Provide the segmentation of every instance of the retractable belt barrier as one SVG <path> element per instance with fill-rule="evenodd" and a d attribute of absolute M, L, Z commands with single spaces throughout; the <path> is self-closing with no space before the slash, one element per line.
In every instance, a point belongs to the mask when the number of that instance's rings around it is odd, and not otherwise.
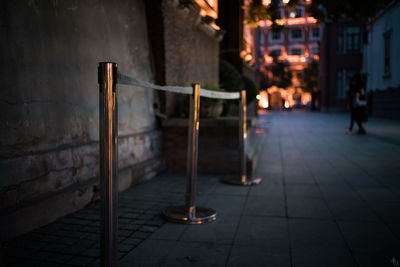
<path fill-rule="evenodd" d="M 166 219 L 175 222 L 191 224 L 200 224 L 216 220 L 216 211 L 212 209 L 203 207 L 196 207 L 195 202 L 197 170 L 199 121 L 200 97 L 234 100 L 239 98 L 240 112 L 239 127 L 240 161 L 241 170 L 240 179 L 226 180 L 226 183 L 249 186 L 261 182 L 260 178 L 248 180 L 246 173 L 246 140 L 247 136 L 246 113 L 246 91 L 236 92 L 219 92 L 201 89 L 199 84 L 194 84 L 190 87 L 168 86 L 161 86 L 140 80 L 128 75 L 119 72 L 116 63 L 108 62 L 100 62 L 98 69 L 98 79 L 100 95 L 100 121 L 99 125 L 100 137 L 100 183 L 101 205 L 101 266 L 116 266 L 117 244 L 117 208 L 118 192 L 117 175 L 118 117 L 117 84 L 129 85 L 189 95 L 190 99 L 190 105 L 188 135 L 187 166 L 187 182 L 185 199 L 185 206 L 173 206 L 166 209 L 163 214 Z"/>

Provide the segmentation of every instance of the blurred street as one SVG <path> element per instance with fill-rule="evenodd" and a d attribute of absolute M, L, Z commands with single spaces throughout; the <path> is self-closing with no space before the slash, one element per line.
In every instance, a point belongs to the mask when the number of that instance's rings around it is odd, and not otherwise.
<path fill-rule="evenodd" d="M 184 204 L 185 175 L 162 174 L 155 178 L 121 193 L 119 203 L 119 266 L 302 266 L 307 267 L 320 266 L 400 266 L 400 124 L 394 121 L 372 118 L 367 124 L 367 135 L 346 134 L 349 121 L 348 114 L 315 113 L 299 111 L 270 113 L 261 115 L 255 130 L 261 144 L 256 175 L 263 178 L 262 184 L 251 187 L 242 187 L 226 185 L 219 182 L 220 176 L 198 175 L 197 205 L 217 209 L 217 221 L 203 225 L 182 225 L 165 222 L 159 214 L 169 205 L 180 205 Z M 99 266 L 98 204 L 94 203 L 86 208 L 7 243 L 5 251 L 6 262 L 11 266 Z"/>

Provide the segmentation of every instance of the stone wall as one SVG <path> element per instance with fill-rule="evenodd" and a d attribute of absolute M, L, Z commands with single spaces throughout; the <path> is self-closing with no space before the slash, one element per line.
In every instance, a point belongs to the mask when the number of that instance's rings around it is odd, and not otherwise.
<path fill-rule="evenodd" d="M 44 224 L 84 206 L 98 195 L 99 155 L 99 98 L 97 80 L 97 62 L 106 61 L 118 62 L 120 70 L 147 81 L 153 81 L 153 74 L 151 69 L 144 3 L 140 0 L 98 1 L 93 0 L 75 1 L 14 1 L 9 0 L 1 2 L 0 27 L 0 46 L 2 95 L 0 101 L 0 240 L 6 239 Z M 119 146 L 120 190 L 124 189 L 144 179 L 152 178 L 162 165 L 161 150 L 161 133 L 156 130 L 153 108 L 153 91 L 148 89 L 119 86 Z"/>
<path fill-rule="evenodd" d="M 164 0 L 162 5 L 163 13 L 164 35 L 165 63 L 165 83 L 168 85 L 175 85 L 188 86 L 195 82 L 218 82 L 219 46 L 219 42 L 222 36 L 208 25 L 202 22 L 197 10 L 177 4 L 178 1 Z M 167 94 L 166 99 L 166 114 L 173 116 L 180 116 L 182 112 L 181 108 L 186 96 L 182 96 L 174 94 Z"/>

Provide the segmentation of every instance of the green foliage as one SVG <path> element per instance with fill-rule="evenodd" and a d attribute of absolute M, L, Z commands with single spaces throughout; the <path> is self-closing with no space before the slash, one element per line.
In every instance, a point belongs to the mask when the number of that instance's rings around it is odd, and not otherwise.
<path fill-rule="evenodd" d="M 316 93 L 318 92 L 318 70 L 319 66 L 317 61 L 313 61 L 308 64 L 308 66 L 303 70 L 303 74 L 301 80 L 303 90 L 307 92 Z"/>
<path fill-rule="evenodd" d="M 262 0 L 253 0 L 248 7 L 243 7 L 245 10 L 247 14 L 246 24 L 250 25 L 251 26 L 256 27 L 258 22 L 261 20 L 270 19 L 270 15 L 268 9 L 262 4 Z"/>
<path fill-rule="evenodd" d="M 322 22 L 328 19 L 330 20 L 337 21 L 343 19 L 350 19 L 354 21 L 363 23 L 375 17 L 379 11 L 385 8 L 392 0 L 316 0 L 312 0 L 311 4 L 307 6 L 307 11 L 311 16 L 315 17 L 318 21 Z M 275 20 L 278 18 L 278 11 L 281 0 L 272 0 L 270 5 L 268 7 L 263 5 L 261 0 L 253 0 L 248 7 L 244 7 L 247 13 L 247 18 L 246 22 L 248 25 L 256 27 L 260 20 L 272 20 L 272 29 L 276 31 L 284 29 L 281 25 L 277 25 Z M 285 9 L 289 9 L 294 8 L 299 5 L 300 1 L 298 0 L 291 0 L 285 5 Z"/>
<path fill-rule="evenodd" d="M 346 18 L 358 22 L 368 22 L 368 20 L 374 18 L 380 10 L 384 9 L 387 4 L 391 2 L 391 0 L 324 0 L 313 0 L 311 4 L 307 10 L 312 16 L 321 21 L 328 19 L 336 21 Z"/>
<path fill-rule="evenodd" d="M 270 5 L 266 6 L 262 4 L 262 0 L 253 0 L 248 7 L 244 7 L 247 14 L 247 17 L 245 23 L 250 26 L 257 27 L 259 20 L 269 20 L 273 22 L 271 26 L 273 31 L 280 31 L 285 27 L 282 25 L 277 25 L 276 20 L 280 18 L 280 11 L 279 9 L 281 0 L 272 0 Z M 291 0 L 297 3 L 299 0 Z"/>
<path fill-rule="evenodd" d="M 219 68 L 219 80 L 221 87 L 225 89 L 227 91 L 233 92 L 234 91 L 239 91 L 243 89 L 243 81 L 242 76 L 236 69 L 233 65 L 226 61 L 222 59 L 220 59 Z"/>
<path fill-rule="evenodd" d="M 246 90 L 247 98 L 248 103 L 254 100 L 257 94 L 257 89 L 255 84 L 252 80 L 238 72 L 234 66 L 228 62 L 220 58 L 219 73 L 219 78 L 221 87 L 227 91 L 234 92 L 240 91 L 244 89 Z M 238 116 L 238 106 L 236 101 L 226 101 L 224 107 L 224 116 Z"/>
<path fill-rule="evenodd" d="M 292 85 L 292 73 L 289 69 L 289 64 L 286 62 L 276 62 L 272 64 L 271 69 L 270 69 L 273 75 L 273 77 L 272 81 L 269 81 L 270 86 L 272 85 L 276 85 L 276 86 L 281 88 L 285 88 L 285 89 Z"/>

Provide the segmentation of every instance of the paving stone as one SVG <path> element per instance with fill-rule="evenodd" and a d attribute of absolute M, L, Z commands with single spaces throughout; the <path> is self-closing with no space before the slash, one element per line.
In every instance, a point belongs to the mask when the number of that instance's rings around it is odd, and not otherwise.
<path fill-rule="evenodd" d="M 231 244 L 234 238 L 237 227 L 239 220 L 238 216 L 230 216 L 226 215 L 226 216 L 219 218 L 215 221 L 200 225 L 189 225 L 186 230 L 183 234 L 180 240 L 187 242 L 206 242 L 214 244 Z"/>
<path fill-rule="evenodd" d="M 288 216 L 292 218 L 315 218 L 328 219 L 332 218 L 332 215 L 328 208 L 328 207 L 323 199 L 313 198 L 315 199 L 305 198 L 293 197 L 287 199 Z"/>
<path fill-rule="evenodd" d="M 286 184 L 303 185 L 314 185 L 315 183 L 315 181 L 311 174 L 295 173 L 289 173 L 291 174 L 286 173 L 285 172 L 284 177 Z"/>
<path fill-rule="evenodd" d="M 56 242 L 58 243 L 67 245 L 71 245 L 79 241 L 79 239 L 67 237 L 64 237 L 60 239 Z"/>
<path fill-rule="evenodd" d="M 248 216 L 252 215 L 259 216 L 279 216 L 283 217 L 286 216 L 284 198 L 280 197 L 276 198 L 277 197 L 261 196 L 252 196 L 247 198 L 246 204 L 244 210 L 244 215 Z"/>
<path fill-rule="evenodd" d="M 126 255 L 119 263 L 119 267 L 142 266 L 159 266 L 166 261 L 166 258 L 172 251 L 177 245 L 177 241 L 155 240 L 148 239 L 142 243 L 135 249 L 131 252 Z M 151 255 L 151 257 L 148 256 Z"/>
<path fill-rule="evenodd" d="M 135 238 L 127 238 L 123 240 L 122 243 L 123 244 L 131 245 L 135 245 L 135 246 L 139 244 L 143 241 L 143 239 Z"/>
<path fill-rule="evenodd" d="M 137 231 L 133 233 L 130 237 L 131 238 L 143 238 L 141 239 L 147 238 L 150 234 L 151 233 Z"/>
<path fill-rule="evenodd" d="M 119 229 L 129 230 L 131 231 L 135 231 L 141 228 L 143 226 L 139 224 L 135 224 L 131 222 L 132 223 L 130 223 L 123 225 L 119 225 Z"/>
<path fill-rule="evenodd" d="M 297 185 L 289 184 L 285 186 L 286 192 L 286 194 L 288 198 L 322 198 L 322 196 L 319 187 L 315 185 Z"/>
<path fill-rule="evenodd" d="M 100 265 L 100 259 L 97 259 L 87 265 L 87 267 L 99 267 Z"/>
<path fill-rule="evenodd" d="M 30 249 L 37 250 L 47 245 L 48 243 L 46 242 L 30 240 L 28 239 L 19 238 L 15 240 L 10 242 L 9 245 L 9 246 L 26 249 Z"/>
<path fill-rule="evenodd" d="M 384 251 L 391 248 L 396 247 L 400 247 L 400 240 L 396 238 L 387 226 L 382 223 L 378 222 L 345 222 L 339 221 L 339 225 L 342 232 L 345 238 L 351 249 L 355 252 L 363 253 L 370 252 L 375 252 Z"/>
<path fill-rule="evenodd" d="M 293 259 L 293 266 L 295 267 L 299 266 L 301 267 L 305 266 L 310 267 L 322 267 L 320 266 L 329 267 L 358 267 L 349 250 L 341 246 L 339 247 L 323 247 L 325 248 L 317 247 L 313 247 L 297 248 L 292 250 L 291 252 Z"/>
<path fill-rule="evenodd" d="M 166 259 L 166 266 L 224 266 L 227 260 L 228 255 L 230 246 L 210 243 L 184 242 L 179 242 L 169 254 Z"/>
<path fill-rule="evenodd" d="M 355 257 L 357 262 L 359 266 L 374 267 L 378 266 L 385 267 L 393 267 L 400 266 L 400 247 L 393 247 L 395 248 L 388 249 L 384 251 L 380 252 L 359 253 L 355 253 Z"/>
<path fill-rule="evenodd" d="M 213 195 L 213 196 L 209 198 L 209 200 L 205 202 L 204 207 L 215 209 L 218 215 L 219 216 L 223 216 L 240 215 L 242 212 L 246 198 L 242 196 L 229 196 Z"/>
<path fill-rule="evenodd" d="M 58 242 L 56 243 L 49 243 L 48 245 L 44 246 L 39 250 L 43 251 L 53 252 L 57 252 L 61 251 L 69 246 L 69 244 L 67 244 Z"/>
<path fill-rule="evenodd" d="M 79 256 L 75 256 L 69 261 L 68 262 L 69 265 L 78 266 L 85 266 L 94 261 L 94 259 L 90 257 Z"/>
<path fill-rule="evenodd" d="M 180 239 L 182 234 L 186 231 L 189 226 L 190 225 L 181 224 L 169 223 L 165 223 L 164 225 L 152 234 L 149 238 L 152 239 L 161 239 L 175 241 Z"/>
<path fill-rule="evenodd" d="M 289 223 L 291 246 L 294 249 L 301 248 L 314 247 L 327 248 L 331 247 L 340 248 L 340 247 L 347 248 L 339 229 L 333 221 L 325 220 L 303 219 L 289 219 Z"/>
<path fill-rule="evenodd" d="M 133 234 L 133 231 L 129 230 L 118 230 L 118 236 L 123 237 L 128 237 Z"/>
<path fill-rule="evenodd" d="M 226 266 L 239 267 L 245 266 L 258 267 L 287 267 L 291 266 L 290 260 L 289 249 L 285 252 L 271 252 L 263 247 L 253 247 L 233 245 L 228 262 Z"/>
<path fill-rule="evenodd" d="M 324 199 L 328 200 L 334 200 L 332 201 L 347 199 L 345 200 L 351 201 L 356 200 L 360 200 L 360 198 L 357 193 L 354 189 L 347 185 L 342 186 L 326 185 L 320 185 L 319 187 L 322 193 Z"/>
<path fill-rule="evenodd" d="M 236 186 L 232 185 L 227 185 L 222 183 L 218 183 L 220 184 L 217 184 L 212 192 L 215 195 L 225 195 L 244 196 L 248 194 L 249 188 L 247 187 Z M 223 179 L 232 179 L 236 177 L 224 177 L 224 176 L 220 178 Z"/>
<path fill-rule="evenodd" d="M 272 218 L 266 217 L 246 216 L 241 219 L 240 223 L 234 244 L 237 245 L 256 247 L 263 247 L 271 250 L 278 251 L 286 251 L 289 246 L 289 240 L 287 222 L 286 218 Z"/>
<path fill-rule="evenodd" d="M 275 184 L 268 182 L 269 178 L 267 177 L 263 177 L 262 176 L 263 180 L 260 184 L 256 186 L 252 186 L 250 189 L 249 196 L 252 197 L 263 197 L 280 198 L 284 199 L 284 192 L 283 185 L 281 184 Z M 282 180 L 282 177 L 278 179 Z"/>
<path fill-rule="evenodd" d="M 341 199 L 327 200 L 328 206 L 333 215 L 337 220 L 358 221 L 379 221 L 379 219 L 370 207 L 364 202 L 359 199 L 348 199 L 345 198 Z"/>
<path fill-rule="evenodd" d="M 72 256 L 71 255 L 61 254 L 62 253 L 48 252 L 40 251 L 36 253 L 31 255 L 30 258 L 37 260 L 40 260 L 48 262 L 63 263 L 67 262 Z"/>
<path fill-rule="evenodd" d="M 8 258 L 5 263 L 7 265 L 5 266 L 32 267 L 55 267 L 60 266 L 60 264 L 53 262 L 48 262 L 36 260 L 28 259 L 22 259 L 12 258 Z"/>
<path fill-rule="evenodd" d="M 95 248 L 91 248 L 87 249 L 80 254 L 83 256 L 94 258 L 98 258 L 100 255 L 100 250 Z"/>
<path fill-rule="evenodd" d="M 262 177 L 262 184 L 251 187 L 230 186 L 219 182 L 220 175 L 198 175 L 196 205 L 204 205 L 217 209 L 218 217 L 216 222 L 200 225 L 186 225 L 167 223 L 160 215 L 167 206 L 184 204 L 186 174 L 162 174 L 157 178 L 129 189 L 119 195 L 119 233 L 126 238 L 119 238 L 119 266 L 295 266 L 390 266 L 399 258 L 400 224 L 400 162 L 400 146 L 376 137 L 386 128 L 374 126 L 373 120 L 369 121 L 367 127 L 372 134 L 363 137 L 344 134 L 348 118 L 341 114 L 307 113 L 292 112 L 271 114 L 261 117 L 268 128 L 265 142 L 260 144 L 259 162 L 255 174 Z M 98 200 L 84 209 L 6 244 L 5 254 L 8 261 L 14 260 L 16 264 L 10 266 L 67 266 L 71 263 L 81 266 L 99 266 L 99 218 L 100 207 Z M 400 127 L 396 125 L 397 133 L 390 135 L 400 144 Z"/>
<path fill-rule="evenodd" d="M 314 174 L 313 177 L 317 184 L 322 186 L 326 185 L 327 186 L 343 186 L 347 185 L 346 181 L 338 174 L 326 173 L 322 174 Z"/>
<path fill-rule="evenodd" d="M 32 254 L 36 252 L 35 250 L 31 249 L 26 249 L 14 247 L 4 247 L 3 249 L 5 254 L 10 257 L 15 258 L 27 258 Z"/>
<path fill-rule="evenodd" d="M 68 247 L 62 250 L 61 252 L 67 254 L 75 255 L 80 253 L 84 251 L 88 248 L 93 246 L 96 242 L 88 240 L 81 240 L 75 244 Z"/>
<path fill-rule="evenodd" d="M 157 230 L 159 227 L 145 225 L 141 227 L 140 230 L 142 232 L 147 232 L 151 233 Z"/>
<path fill-rule="evenodd" d="M 399 202 L 400 204 L 400 197 L 387 188 L 383 187 L 376 187 L 370 188 L 372 187 L 364 188 L 366 187 L 362 188 L 356 188 L 356 190 L 363 199 L 367 202 L 373 204 L 380 204 L 383 202 Z"/>

